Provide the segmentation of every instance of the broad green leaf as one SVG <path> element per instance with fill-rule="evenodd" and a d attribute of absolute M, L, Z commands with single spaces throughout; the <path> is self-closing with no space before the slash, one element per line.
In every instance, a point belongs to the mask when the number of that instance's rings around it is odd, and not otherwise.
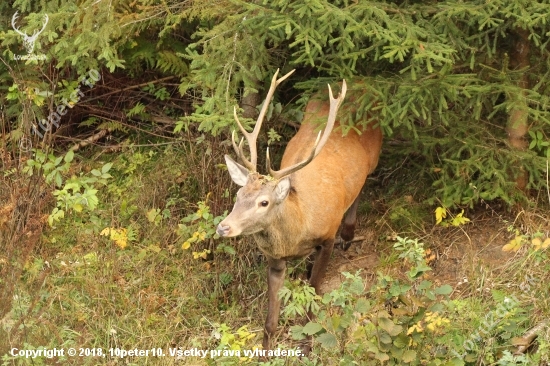
<path fill-rule="evenodd" d="M 434 292 L 439 295 L 450 295 L 448 294 L 452 293 L 453 289 L 450 285 L 446 284 L 448 285 L 444 285 L 435 289 Z"/>
<path fill-rule="evenodd" d="M 379 341 L 383 344 L 387 344 L 385 345 L 392 344 L 393 341 L 390 335 L 384 332 L 380 332 L 379 335 Z"/>
<path fill-rule="evenodd" d="M 101 173 L 105 174 L 106 173 L 110 170 L 113 164 L 114 163 L 106 163 L 101 169 Z"/>
<path fill-rule="evenodd" d="M 456 357 L 452 359 L 451 360 L 444 364 L 444 366 L 464 366 L 465 364 L 465 363 L 463 359 L 457 358 Z"/>
<path fill-rule="evenodd" d="M 64 159 L 65 162 L 68 163 L 72 162 L 72 161 L 74 157 L 74 152 L 73 150 L 69 150 L 65 156 Z"/>
<path fill-rule="evenodd" d="M 390 336 L 394 337 L 396 336 L 403 331 L 403 327 L 400 325 L 396 325 L 391 319 L 384 317 L 379 317 L 378 320 L 379 326 L 387 332 Z"/>
<path fill-rule="evenodd" d="M 329 333 L 324 333 L 317 337 L 316 336 L 316 340 L 325 348 L 332 348 L 336 347 L 338 343 L 336 338 L 333 334 Z"/>
<path fill-rule="evenodd" d="M 380 361 L 384 362 L 388 360 L 389 360 L 389 356 L 386 353 L 378 352 L 375 354 L 375 358 L 379 360 Z"/>
<path fill-rule="evenodd" d="M 231 255 L 235 255 L 236 253 L 236 252 L 235 248 L 229 245 L 224 245 L 223 248 L 224 253 Z"/>
<path fill-rule="evenodd" d="M 303 331 L 304 333 L 308 335 L 312 335 L 317 333 L 323 329 L 322 325 L 318 323 L 314 322 L 309 322 L 304 326 Z"/>
<path fill-rule="evenodd" d="M 153 223 L 159 215 L 160 211 L 160 209 L 155 209 L 153 208 L 149 210 L 146 215 L 148 221 Z"/>
<path fill-rule="evenodd" d="M 362 314 L 366 313 L 371 307 L 371 306 L 370 302 L 366 299 L 362 297 L 358 299 L 358 300 L 355 307 L 355 311 Z"/>
<path fill-rule="evenodd" d="M 409 343 L 409 339 L 405 333 L 401 333 L 394 339 L 393 344 L 396 347 L 402 349 L 400 348 L 405 348 Z"/>
<path fill-rule="evenodd" d="M 405 351 L 402 357 L 402 361 L 406 363 L 409 363 L 417 359 L 417 355 L 416 351 L 412 350 L 409 350 Z"/>

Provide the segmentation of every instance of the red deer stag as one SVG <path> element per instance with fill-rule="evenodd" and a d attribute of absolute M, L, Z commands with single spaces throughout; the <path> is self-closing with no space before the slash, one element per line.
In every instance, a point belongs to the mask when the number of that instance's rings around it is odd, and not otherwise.
<path fill-rule="evenodd" d="M 245 158 L 242 139 L 238 147 L 232 134 L 233 147 L 243 166 L 225 154 L 228 171 L 233 181 L 240 186 L 233 210 L 217 227 L 217 233 L 224 238 L 252 234 L 268 261 L 268 309 L 263 341 L 263 349 L 268 349 L 277 327 L 280 309 L 279 291 L 283 284 L 287 260 L 307 256 L 316 251 L 314 263 L 310 273 L 310 283 L 318 293 L 334 244 L 337 232 L 343 216 L 344 222 L 340 237 L 347 241 L 353 240 L 359 195 L 367 177 L 377 166 L 383 136 L 379 128 L 368 127 L 361 135 L 352 130 L 344 137 L 340 132 L 331 133 L 335 123 L 338 109 L 345 96 L 347 87 L 344 79 L 340 96 L 336 100 L 329 85 L 330 102 L 313 99 L 308 102 L 305 113 L 305 118 L 299 130 L 288 144 L 281 162 L 281 170 L 276 171 L 271 168 L 268 149 L 267 154 L 268 176 L 257 173 L 257 152 L 256 141 L 267 109 L 276 87 L 294 71 L 278 79 L 277 70 L 253 131 L 249 133 L 242 127 L 235 109 L 234 116 L 241 131 L 247 139 L 250 150 L 250 161 Z M 313 121 L 327 118 L 324 132 L 315 133 L 318 124 Z"/>

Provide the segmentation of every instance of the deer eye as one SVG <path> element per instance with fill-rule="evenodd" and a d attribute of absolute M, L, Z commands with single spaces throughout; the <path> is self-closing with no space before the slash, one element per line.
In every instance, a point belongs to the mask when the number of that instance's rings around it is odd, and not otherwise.
<path fill-rule="evenodd" d="M 261 201 L 260 204 L 262 207 L 267 207 L 269 204 L 269 202 L 265 200 L 263 201 Z"/>

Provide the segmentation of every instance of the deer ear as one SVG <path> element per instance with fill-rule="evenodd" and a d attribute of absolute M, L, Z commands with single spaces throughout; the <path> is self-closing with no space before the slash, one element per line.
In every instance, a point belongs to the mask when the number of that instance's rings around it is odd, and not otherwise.
<path fill-rule="evenodd" d="M 249 171 L 243 166 L 234 161 L 229 155 L 225 155 L 225 159 L 228 171 L 232 179 L 237 185 L 242 186 L 246 185 L 248 178 Z"/>
<path fill-rule="evenodd" d="M 278 202 L 280 202 L 286 198 L 290 190 L 291 186 L 290 179 L 289 177 L 286 177 L 278 181 L 276 188 L 275 186 L 275 193 L 277 201 Z"/>

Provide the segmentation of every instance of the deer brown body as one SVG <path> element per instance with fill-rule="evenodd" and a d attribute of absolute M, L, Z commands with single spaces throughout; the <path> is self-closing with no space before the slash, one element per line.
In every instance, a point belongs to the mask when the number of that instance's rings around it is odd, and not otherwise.
<path fill-rule="evenodd" d="M 309 283 L 319 292 L 321 282 L 332 252 L 337 232 L 343 216 L 344 220 L 341 236 L 346 241 L 353 239 L 358 198 L 367 177 L 376 167 L 381 148 L 382 136 L 380 129 L 370 127 L 360 135 L 351 130 L 344 138 L 340 131 L 332 133 L 332 127 L 340 125 L 335 121 L 337 110 L 345 95 L 346 85 L 344 80 L 340 97 L 329 101 L 313 99 L 307 104 L 304 120 L 298 132 L 288 144 L 282 159 L 280 171 L 273 171 L 270 166 L 268 154 L 269 175 L 265 176 L 256 172 L 255 139 L 263 118 L 261 112 L 251 140 L 248 135 L 251 152 L 251 163 L 243 157 L 242 145 L 233 144 L 236 152 L 247 167 L 236 163 L 226 155 L 228 169 L 234 181 L 242 187 L 237 194 L 237 199 L 232 212 L 218 226 L 218 233 L 222 236 L 253 235 L 260 249 L 268 258 L 268 311 L 264 334 L 263 347 L 267 349 L 276 330 L 280 309 L 280 301 L 277 294 L 283 284 L 287 260 L 304 257 L 316 252 Z M 317 133 L 319 119 L 328 120 L 322 139 Z M 289 74 L 276 81 L 276 74 L 273 79 L 272 88 L 286 78 Z M 269 102 L 271 89 L 264 109 Z"/>

